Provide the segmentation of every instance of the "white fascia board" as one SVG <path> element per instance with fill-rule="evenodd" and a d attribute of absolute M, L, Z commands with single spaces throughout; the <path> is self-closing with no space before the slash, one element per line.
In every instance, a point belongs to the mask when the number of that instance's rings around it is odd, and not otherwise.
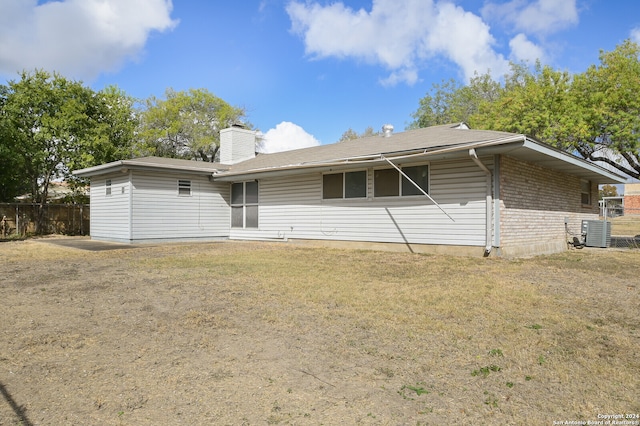
<path fill-rule="evenodd" d="M 618 182 L 619 183 L 623 183 L 627 180 L 620 175 L 588 161 L 577 157 L 568 153 L 558 150 L 546 145 L 527 139 L 523 145 L 524 148 L 530 149 L 575 166 L 583 168 L 592 173 L 598 174 L 604 177 Z"/>
<path fill-rule="evenodd" d="M 120 172 L 125 173 L 129 170 L 151 170 L 178 173 L 190 173 L 210 175 L 217 170 L 209 167 L 195 167 L 180 165 L 156 163 L 152 163 L 144 161 L 138 161 L 134 160 L 121 160 L 114 162 L 96 166 L 89 168 L 73 171 L 73 174 L 80 177 L 88 177 Z"/>
<path fill-rule="evenodd" d="M 73 175 L 81 177 L 90 177 L 96 175 L 106 174 L 115 172 L 122 169 L 124 166 L 124 160 L 120 160 L 114 162 L 103 164 L 96 166 L 78 170 L 74 170 L 72 173 Z"/>

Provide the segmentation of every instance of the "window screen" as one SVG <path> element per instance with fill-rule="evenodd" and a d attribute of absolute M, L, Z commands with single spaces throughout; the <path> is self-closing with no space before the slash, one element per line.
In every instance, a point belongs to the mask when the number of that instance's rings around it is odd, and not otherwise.
<path fill-rule="evenodd" d="M 429 188 L 428 173 L 428 165 L 421 165 L 419 166 L 403 167 L 402 170 L 408 177 L 424 191 L 428 193 Z M 403 176 L 402 179 L 402 195 L 424 195 L 416 186 Z"/>
<path fill-rule="evenodd" d="M 327 174 L 323 175 L 323 199 L 337 199 L 343 197 L 343 173 L 338 173 L 336 174 Z"/>
<path fill-rule="evenodd" d="M 256 181 L 245 182 L 245 204 L 258 204 L 258 182 Z"/>
<path fill-rule="evenodd" d="M 383 169 L 374 171 L 374 197 L 399 196 L 399 174 L 397 170 L 393 169 Z"/>
<path fill-rule="evenodd" d="M 243 204 L 244 200 L 244 187 L 243 189 L 244 184 L 242 183 L 233 183 L 231 189 L 231 204 L 234 205 L 239 204 Z"/>
<path fill-rule="evenodd" d="M 590 205 L 591 203 L 591 182 L 587 180 L 581 180 L 581 200 L 582 204 L 586 205 Z"/>
<path fill-rule="evenodd" d="M 242 228 L 243 226 L 243 206 L 232 206 L 231 209 L 231 226 L 234 227 L 238 227 Z"/>
<path fill-rule="evenodd" d="M 258 192 L 259 188 L 258 181 L 237 182 L 231 185 L 231 226 L 238 228 L 258 228 L 258 213 L 259 209 L 258 202 L 259 201 Z"/>
<path fill-rule="evenodd" d="M 345 182 L 344 188 L 345 190 L 345 198 L 363 198 L 367 196 L 366 189 L 367 191 L 367 176 L 366 171 L 358 171 L 356 172 L 348 172 L 344 174 Z"/>

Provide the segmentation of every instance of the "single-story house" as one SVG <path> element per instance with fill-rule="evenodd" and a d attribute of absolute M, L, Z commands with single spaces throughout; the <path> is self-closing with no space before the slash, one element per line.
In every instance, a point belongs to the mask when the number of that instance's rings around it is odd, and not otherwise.
<path fill-rule="evenodd" d="M 581 232 L 581 220 L 598 220 L 598 184 L 620 183 L 625 180 L 615 173 L 539 142 L 522 134 L 471 129 L 463 123 L 456 125 L 443 125 L 395 133 L 386 125 L 384 134 L 331 144 L 270 154 L 255 154 L 256 133 L 238 126 L 221 130 L 220 163 L 149 157 L 123 160 L 75 171 L 74 175 L 90 178 L 91 234 L 93 239 L 137 243 L 141 242 L 228 239 L 269 240 L 293 240 L 365 248 L 399 248 L 419 252 L 445 252 L 458 254 L 518 256 L 567 250 L 567 240 Z"/>

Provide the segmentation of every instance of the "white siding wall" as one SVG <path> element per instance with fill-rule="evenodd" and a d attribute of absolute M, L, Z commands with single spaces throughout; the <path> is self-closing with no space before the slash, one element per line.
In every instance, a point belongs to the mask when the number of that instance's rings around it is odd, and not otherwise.
<path fill-rule="evenodd" d="M 231 238 L 290 238 L 428 244 L 483 246 L 485 242 L 485 202 L 486 186 L 485 174 L 470 160 L 461 162 L 435 162 L 430 164 L 430 194 L 456 222 L 453 222 L 424 196 L 373 198 L 373 169 L 368 169 L 368 199 L 354 200 L 322 200 L 322 175 L 318 173 L 301 176 L 275 179 L 264 179 L 259 181 L 259 229 L 231 229 Z M 483 159 L 486 165 L 491 166 L 491 159 Z"/>
<path fill-rule="evenodd" d="M 129 240 L 129 196 L 130 190 L 128 174 L 117 173 L 119 174 L 94 177 L 91 179 L 90 194 L 90 233 L 92 238 L 111 240 Z M 106 180 L 111 179 L 111 195 L 106 195 Z"/>
<path fill-rule="evenodd" d="M 211 183 L 206 176 L 183 174 L 134 172 L 133 179 L 133 241 L 156 239 L 188 239 L 229 237 L 230 215 L 228 202 L 229 192 L 229 184 L 223 183 Z M 178 196 L 177 180 L 191 180 L 191 196 Z"/>

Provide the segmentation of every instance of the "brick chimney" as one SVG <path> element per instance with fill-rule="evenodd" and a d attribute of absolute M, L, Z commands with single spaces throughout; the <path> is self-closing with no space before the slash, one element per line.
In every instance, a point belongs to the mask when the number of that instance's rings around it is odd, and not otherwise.
<path fill-rule="evenodd" d="M 235 124 L 228 128 L 220 130 L 220 163 L 228 165 L 232 165 L 255 157 L 256 141 L 256 131 L 246 130 L 242 124 Z"/>

